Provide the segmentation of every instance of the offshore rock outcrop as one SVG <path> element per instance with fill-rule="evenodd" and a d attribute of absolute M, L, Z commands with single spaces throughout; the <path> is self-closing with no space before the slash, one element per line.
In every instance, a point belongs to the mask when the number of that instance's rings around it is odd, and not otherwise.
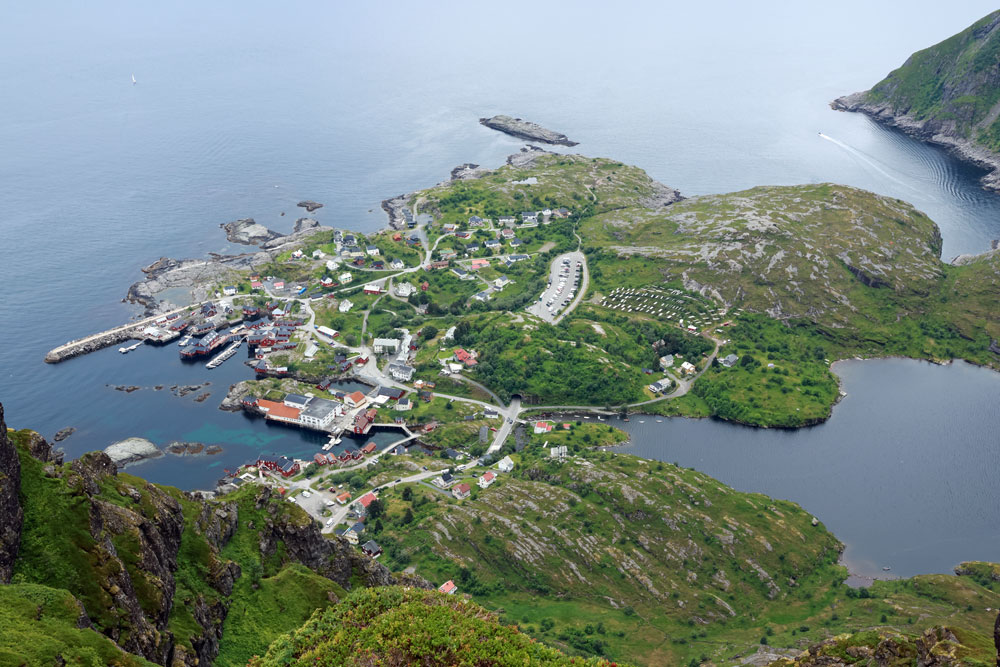
<path fill-rule="evenodd" d="M 104 449 L 104 453 L 120 468 L 132 463 L 151 458 L 162 456 L 163 452 L 152 442 L 142 438 L 133 437 L 116 442 Z"/>
<path fill-rule="evenodd" d="M 547 129 L 535 123 L 506 115 L 497 115 L 490 118 L 480 118 L 479 123 L 490 128 L 521 139 L 555 145 L 561 145 L 570 147 L 578 145 L 578 142 L 572 141 L 564 134 Z"/>
<path fill-rule="evenodd" d="M 258 223 L 252 218 L 247 218 L 225 223 L 220 226 L 225 230 L 227 238 L 230 242 L 246 245 L 259 245 L 265 242 L 279 238 L 283 235 L 274 231 Z"/>
<path fill-rule="evenodd" d="M 318 209 L 323 207 L 324 205 L 320 203 L 310 200 L 306 200 L 298 202 L 297 206 L 306 209 L 307 212 L 311 213 Z"/>

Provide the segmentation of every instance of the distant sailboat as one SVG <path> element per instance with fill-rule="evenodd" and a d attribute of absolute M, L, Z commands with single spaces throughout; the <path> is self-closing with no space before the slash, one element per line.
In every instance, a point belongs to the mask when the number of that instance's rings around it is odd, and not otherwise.
<path fill-rule="evenodd" d="M 132 83 L 134 86 L 137 82 L 133 72 L 132 76 L 131 74 Z"/>

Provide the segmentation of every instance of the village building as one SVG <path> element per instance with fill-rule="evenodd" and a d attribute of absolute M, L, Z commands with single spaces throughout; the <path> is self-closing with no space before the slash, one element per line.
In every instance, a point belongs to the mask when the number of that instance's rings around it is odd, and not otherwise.
<path fill-rule="evenodd" d="M 386 368 L 392 378 L 400 382 L 410 382 L 416 369 L 408 365 L 395 363 L 390 365 Z"/>
<path fill-rule="evenodd" d="M 353 275 L 349 272 L 342 272 L 338 277 L 338 281 L 343 285 L 350 283 L 353 279 Z"/>
<path fill-rule="evenodd" d="M 448 580 L 448 581 L 441 585 L 438 590 L 443 593 L 450 595 L 456 594 L 457 587 L 452 580 Z"/>
<path fill-rule="evenodd" d="M 512 471 L 514 466 L 512 459 L 508 456 L 506 456 L 497 463 L 498 470 L 502 473 L 508 473 Z"/>
<path fill-rule="evenodd" d="M 410 297 L 417 289 L 411 284 L 406 282 L 402 282 L 395 285 L 395 292 L 398 297 L 406 299 Z"/>
<path fill-rule="evenodd" d="M 350 311 L 354 304 L 348 299 L 345 299 L 340 302 L 338 309 L 340 313 L 345 313 Z"/>
<path fill-rule="evenodd" d="M 373 342 L 373 349 L 376 354 L 394 354 L 398 352 L 400 344 L 399 339 L 391 338 L 375 338 Z"/>
<path fill-rule="evenodd" d="M 364 544 L 361 549 L 365 554 L 373 558 L 378 556 L 382 553 L 382 549 L 374 540 L 370 540 Z"/>
<path fill-rule="evenodd" d="M 473 299 L 483 302 L 489 301 L 491 297 L 491 292 L 488 290 L 483 290 L 473 295 Z"/>
<path fill-rule="evenodd" d="M 375 500 L 377 500 L 377 496 L 372 492 L 368 492 L 359 498 L 355 503 L 355 511 L 362 517 L 367 515 L 368 509 Z"/>
<path fill-rule="evenodd" d="M 376 295 L 381 294 L 381 286 L 377 284 L 366 284 L 363 288 L 363 293 L 365 294 Z"/>
<path fill-rule="evenodd" d="M 665 370 L 673 366 L 675 360 L 673 355 L 666 355 L 659 358 L 659 364 L 661 368 Z"/>
<path fill-rule="evenodd" d="M 350 394 L 347 394 L 344 398 L 345 403 L 350 407 L 355 408 L 362 407 L 367 401 L 366 395 L 359 391 L 356 391 Z"/>
<path fill-rule="evenodd" d="M 401 259 L 397 258 L 393 258 L 390 262 L 390 266 L 394 269 L 399 270 L 404 268 L 405 264 Z"/>
<path fill-rule="evenodd" d="M 307 405 L 300 413 L 300 419 L 303 425 L 309 426 L 316 429 L 327 429 L 333 421 L 343 413 L 343 408 L 342 404 L 327 399 L 317 398 L 312 398 Z"/>
<path fill-rule="evenodd" d="M 516 217 L 508 215 L 506 216 L 498 216 L 498 224 L 506 226 L 512 226 L 516 224 Z"/>
<path fill-rule="evenodd" d="M 562 446 L 550 447 L 550 458 L 566 458 L 568 454 L 568 450 L 567 446 L 563 445 Z"/>
<path fill-rule="evenodd" d="M 719 362 L 725 367 L 730 368 L 737 364 L 738 359 L 737 355 L 733 354 L 729 354 Z"/>
<path fill-rule="evenodd" d="M 504 288 L 504 287 L 512 282 L 506 275 L 501 275 L 493 281 L 494 287 L 499 290 Z"/>
<path fill-rule="evenodd" d="M 492 471 L 488 471 L 478 478 L 478 486 L 483 489 L 487 488 L 493 484 L 497 476 Z"/>
<path fill-rule="evenodd" d="M 470 485 L 466 483 L 463 483 L 458 485 L 452 489 L 452 493 L 455 498 L 460 500 L 466 498 L 470 495 L 471 491 Z"/>
<path fill-rule="evenodd" d="M 341 505 L 345 505 L 351 498 L 351 494 L 348 492 L 344 492 L 336 496 L 336 502 Z"/>
<path fill-rule="evenodd" d="M 683 374 L 688 375 L 694 373 L 696 369 L 694 365 L 686 361 L 681 364 L 680 369 Z"/>
<path fill-rule="evenodd" d="M 537 421 L 534 425 L 533 432 L 536 434 L 543 434 L 551 432 L 553 428 L 553 423 L 544 421 Z"/>
<path fill-rule="evenodd" d="M 366 250 L 367 255 L 372 256 L 379 256 L 380 252 L 377 246 L 373 245 L 367 245 Z"/>
<path fill-rule="evenodd" d="M 522 223 L 527 224 L 538 223 L 538 216 L 537 212 L 522 212 L 521 215 Z"/>
<path fill-rule="evenodd" d="M 398 401 L 395 407 L 396 411 L 408 411 L 412 409 L 412 401 L 407 398 L 403 398 Z"/>

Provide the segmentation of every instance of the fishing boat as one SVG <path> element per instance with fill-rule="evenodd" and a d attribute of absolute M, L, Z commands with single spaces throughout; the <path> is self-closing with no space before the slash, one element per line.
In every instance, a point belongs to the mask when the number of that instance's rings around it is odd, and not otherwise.
<path fill-rule="evenodd" d="M 178 342 L 178 346 L 181 347 L 188 346 L 186 345 L 190 344 L 193 339 L 191 335 L 186 335 Z"/>
<path fill-rule="evenodd" d="M 641 424 L 644 424 L 645 423 L 644 420 L 639 420 L 640 425 Z"/>
<path fill-rule="evenodd" d="M 656 423 L 662 423 L 663 420 L 661 419 L 655 419 Z"/>
<path fill-rule="evenodd" d="M 132 76 L 131 74 L 132 84 L 135 85 L 136 85 L 137 82 L 133 72 Z"/>

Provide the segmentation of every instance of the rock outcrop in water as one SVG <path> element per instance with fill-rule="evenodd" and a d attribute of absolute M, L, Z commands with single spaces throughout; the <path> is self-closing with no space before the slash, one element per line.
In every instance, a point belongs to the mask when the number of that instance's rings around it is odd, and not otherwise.
<path fill-rule="evenodd" d="M 990 171 L 982 180 L 983 187 L 1000 191 L 1000 75 L 1000 11 L 996 11 L 949 39 L 911 55 L 903 65 L 869 90 L 839 98 L 831 103 L 833 109 L 863 113 L 880 123 L 897 128 L 923 141 L 945 147 L 960 158 Z"/>
<path fill-rule="evenodd" d="M 248 218 L 226 223 L 220 226 L 225 230 L 227 238 L 230 242 L 247 245 L 258 245 L 281 237 L 283 235 L 258 223 L 252 218 Z"/>
<path fill-rule="evenodd" d="M 572 141 L 564 134 L 549 130 L 535 123 L 505 115 L 497 115 L 490 118 L 480 118 L 480 123 L 485 126 L 512 136 L 529 141 L 535 141 L 552 145 L 575 146 L 579 143 Z"/>
<path fill-rule="evenodd" d="M 323 207 L 324 205 L 320 203 L 310 200 L 306 200 L 298 202 L 297 206 L 306 209 L 307 212 L 311 213 L 318 209 Z"/>
<path fill-rule="evenodd" d="M 107 447 L 103 452 L 120 468 L 132 463 L 161 456 L 162 452 L 155 444 L 148 440 L 136 437 L 132 437 L 115 443 Z"/>

